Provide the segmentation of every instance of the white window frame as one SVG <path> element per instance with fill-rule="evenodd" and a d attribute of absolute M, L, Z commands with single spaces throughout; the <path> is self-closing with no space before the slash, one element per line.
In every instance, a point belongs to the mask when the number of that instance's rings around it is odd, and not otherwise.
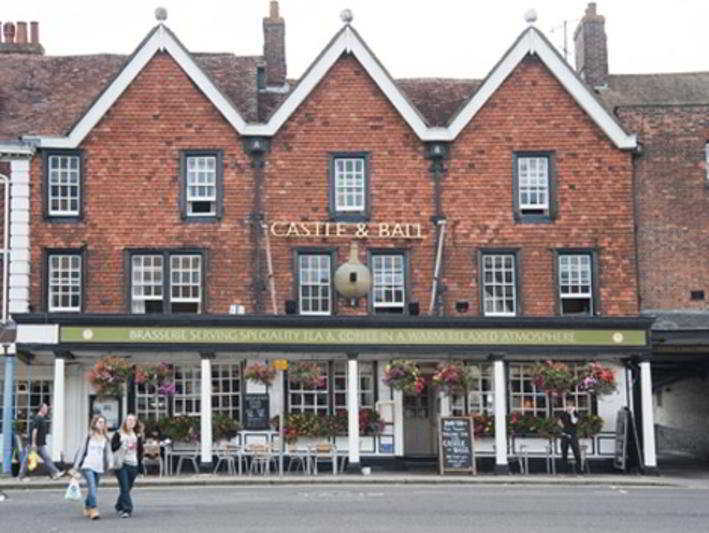
<path fill-rule="evenodd" d="M 47 158 L 47 216 L 79 216 L 81 207 L 81 159 L 79 154 L 49 154 Z M 58 189 L 58 194 L 53 194 L 53 189 Z M 70 207 L 73 202 L 75 207 Z M 66 205 L 62 209 L 62 203 Z"/>
<path fill-rule="evenodd" d="M 470 363 L 465 366 L 473 377 L 471 385 L 467 388 L 467 395 L 457 394 L 451 395 L 450 406 L 452 416 L 464 416 L 467 414 L 494 415 L 494 381 L 492 373 L 492 364 L 488 363 Z"/>
<path fill-rule="evenodd" d="M 211 366 L 212 402 L 212 413 L 225 415 L 237 421 L 241 421 L 242 398 L 241 389 L 243 380 L 240 362 L 214 361 Z"/>
<path fill-rule="evenodd" d="M 363 212 L 366 208 L 367 182 L 367 162 L 365 157 L 343 157 L 337 156 L 333 158 L 335 210 L 340 213 Z M 351 169 L 346 167 L 351 164 Z"/>
<path fill-rule="evenodd" d="M 172 399 L 173 409 L 173 416 L 200 416 L 201 410 L 201 367 L 196 365 L 176 365 L 174 372 L 175 393 Z"/>
<path fill-rule="evenodd" d="M 563 395 L 548 395 L 543 391 L 537 389 L 531 376 L 532 363 L 510 363 L 508 370 L 508 400 L 510 413 L 530 414 L 547 417 L 553 416 L 562 412 L 567 404 L 567 397 L 573 397 L 573 404 L 581 414 L 591 414 L 593 410 L 591 395 L 585 391 L 575 390 Z M 577 362 L 567 363 L 577 375 L 585 365 L 585 363 Z M 514 391 L 513 383 L 515 380 L 519 381 L 519 391 Z"/>
<path fill-rule="evenodd" d="M 517 305 L 517 257 L 515 253 L 499 252 L 482 252 L 481 257 L 481 273 L 482 307 L 484 316 L 517 316 Z M 512 305 L 512 310 L 508 312 L 506 304 L 511 301 Z M 506 260 L 511 258 L 511 267 L 506 266 Z M 497 309 L 499 302 L 502 303 L 503 312 Z M 487 293 L 487 288 L 492 288 L 493 296 Z M 488 304 L 492 303 L 492 310 L 488 310 Z M 511 297 L 506 293 L 511 289 Z M 488 268 L 488 259 L 491 264 Z M 507 280 L 509 274 L 511 279 Z"/>
<path fill-rule="evenodd" d="M 518 156 L 517 161 L 518 197 L 519 207 L 520 211 L 529 210 L 541 210 L 548 211 L 550 203 L 550 162 L 548 156 Z M 523 201 L 525 194 L 527 197 L 526 201 Z M 531 199 L 536 196 L 536 201 Z M 543 196 L 543 200 L 539 199 Z"/>
<path fill-rule="evenodd" d="M 131 309 L 133 313 L 145 313 L 145 301 L 164 301 L 164 257 L 160 254 L 136 254 L 131 256 Z"/>
<path fill-rule="evenodd" d="M 137 417 L 144 422 L 150 420 L 156 420 L 169 415 L 169 406 L 168 397 L 158 394 L 158 389 L 155 385 L 147 384 L 135 384 L 135 408 Z"/>
<path fill-rule="evenodd" d="M 705 182 L 709 187 L 709 141 L 705 142 L 705 151 L 704 149 L 705 155 L 704 163 L 705 171 Z"/>
<path fill-rule="evenodd" d="M 563 312 L 563 303 L 565 299 L 578 299 L 587 298 L 589 301 L 589 315 L 595 314 L 594 303 L 593 255 L 589 252 L 580 252 L 576 253 L 558 253 L 558 291 L 560 303 L 560 310 L 561 314 L 571 314 Z M 588 276 L 587 283 L 585 283 L 583 277 L 586 272 Z M 584 285 L 588 288 L 583 290 Z"/>
<path fill-rule="evenodd" d="M 47 308 L 49 312 L 80 312 L 82 307 L 82 284 L 83 280 L 82 265 L 82 255 L 78 253 L 55 253 L 49 252 L 47 259 Z M 72 306 L 72 300 L 75 296 L 78 302 Z M 57 303 L 53 302 L 57 298 Z"/>
<path fill-rule="evenodd" d="M 288 413 L 311 413 L 319 415 L 325 415 L 329 414 L 329 389 L 330 381 L 327 363 L 320 363 L 325 379 L 322 386 L 315 388 L 306 387 L 303 383 L 298 383 L 288 380 Z"/>
<path fill-rule="evenodd" d="M 333 302 L 332 293 L 332 258 L 330 253 L 298 253 L 298 287 L 299 313 L 302 315 L 331 315 Z M 313 291 L 317 292 L 319 296 L 313 297 L 304 295 L 304 288 L 309 288 Z M 307 303 L 311 304 L 315 301 L 319 302 L 318 309 L 314 310 L 312 305 L 303 305 Z M 323 288 L 327 288 L 327 293 L 326 298 L 322 296 L 321 292 Z M 321 265 L 324 257 L 327 261 L 327 266 Z M 311 263 L 317 257 L 317 265 Z M 327 302 L 325 311 L 322 303 Z"/>
<path fill-rule="evenodd" d="M 217 202 L 218 190 L 217 186 L 218 178 L 217 170 L 218 158 L 214 155 L 187 155 L 185 159 L 186 165 L 185 176 L 186 213 L 188 217 L 213 217 L 217 215 Z M 210 202 L 210 210 L 207 212 L 194 212 L 194 202 Z"/>
<path fill-rule="evenodd" d="M 37 412 L 42 403 L 46 403 L 50 406 L 53 395 L 53 380 L 43 379 L 15 379 L 13 395 L 12 414 L 12 419 L 27 422 L 28 426 L 32 418 Z M 3 419 L 4 393 L 0 399 L 0 425 Z M 4 390 L 4 380 L 0 378 L 0 390 Z M 28 435 L 24 434 L 20 436 L 24 438 Z M 51 425 L 51 418 L 49 422 Z"/>
<path fill-rule="evenodd" d="M 189 253 L 172 251 L 147 251 L 143 252 L 131 252 L 130 256 L 131 302 L 131 312 L 135 314 L 142 314 L 146 312 L 145 301 L 159 301 L 163 303 L 163 314 L 172 312 L 172 304 L 179 303 L 196 303 L 196 313 L 201 313 L 202 309 L 203 287 L 202 289 L 204 261 L 202 253 L 196 252 Z"/>
<path fill-rule="evenodd" d="M 344 361 L 335 361 L 333 365 L 333 408 L 334 412 L 348 409 L 348 378 L 347 363 Z M 370 362 L 358 362 L 358 389 L 359 405 L 360 409 L 368 408 L 374 410 L 374 383 L 373 364 Z"/>
<path fill-rule="evenodd" d="M 371 256 L 373 281 L 372 288 L 372 305 L 374 310 L 383 309 L 399 309 L 404 310 L 406 297 L 406 289 L 405 254 L 393 254 L 373 253 Z"/>

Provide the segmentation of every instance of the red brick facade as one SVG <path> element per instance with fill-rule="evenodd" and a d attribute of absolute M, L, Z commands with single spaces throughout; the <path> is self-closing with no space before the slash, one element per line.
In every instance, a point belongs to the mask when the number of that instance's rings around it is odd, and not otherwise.
<path fill-rule="evenodd" d="M 705 163 L 705 145 L 709 140 L 709 105 L 668 106 L 641 106 L 620 108 L 619 115 L 630 130 L 637 132 L 642 142 L 642 154 L 635 160 L 639 262 L 642 309 L 706 309 L 709 290 L 709 191 Z M 705 291 L 704 299 L 691 300 L 691 291 Z"/>
<path fill-rule="evenodd" d="M 43 250 L 49 248 L 86 248 L 87 274 L 84 311 L 114 313 L 130 311 L 126 296 L 127 273 L 124 267 L 124 250 L 131 248 L 168 248 L 191 247 L 204 249 L 206 289 L 204 311 L 210 313 L 226 313 L 231 302 L 248 302 L 250 275 L 248 264 L 248 214 L 250 210 L 253 184 L 249 160 L 239 136 L 204 95 L 198 91 L 171 57 L 162 52 L 152 60 L 80 146 L 85 158 L 84 220 L 78 223 L 47 223 L 43 217 L 44 184 L 41 157 L 35 157 L 32 166 L 32 247 L 31 304 L 35 310 L 43 310 Z M 222 149 L 224 153 L 224 217 L 220 222 L 186 223 L 182 221 L 178 202 L 180 189 L 180 149 Z"/>
<path fill-rule="evenodd" d="M 537 59 L 527 59 L 520 65 L 452 144 L 442 185 L 442 213 L 448 221 L 443 271 L 445 313 L 455 315 L 455 301 L 470 301 L 472 315 L 479 313 L 476 253 L 479 248 L 519 248 L 522 301 L 521 314 L 532 316 L 558 315 L 553 272 L 553 248 L 593 248 L 599 257 L 600 315 L 631 315 L 638 314 L 634 247 L 631 154 L 616 149 L 545 67 Z M 254 310 L 248 216 L 254 209 L 254 169 L 238 135 L 170 57 L 162 53 L 152 60 L 80 146 L 86 158 L 85 219 L 75 224 L 45 222 L 42 210 L 43 181 L 41 157 L 32 164 L 32 243 L 31 304 L 35 310 L 44 309 L 42 253 L 45 248 L 86 248 L 87 272 L 84 312 L 128 312 L 124 249 L 193 247 L 205 249 L 205 313 L 226 313 L 230 303 L 247 303 L 247 313 Z M 422 241 L 395 239 L 362 241 L 359 258 L 366 263 L 366 248 L 406 250 L 409 263 L 408 298 L 427 310 L 435 261 L 434 184 L 425 147 L 354 57 L 342 57 L 273 138 L 264 169 L 263 208 L 267 223 L 280 220 L 323 222 L 328 220 L 328 164 L 330 152 L 368 152 L 370 156 L 371 222 L 420 223 L 425 237 Z M 179 155 L 182 149 L 222 149 L 224 153 L 224 218 L 214 223 L 184 223 L 177 203 L 180 189 Z M 555 153 L 558 215 L 552 224 L 522 224 L 513 220 L 512 153 L 521 150 L 546 150 Z M 279 313 L 283 311 L 283 301 L 298 298 L 293 276 L 295 250 L 305 247 L 338 248 L 337 264 L 346 260 L 351 239 L 291 239 L 271 237 Z M 366 304 L 355 309 L 336 303 L 337 314 L 366 314 Z"/>

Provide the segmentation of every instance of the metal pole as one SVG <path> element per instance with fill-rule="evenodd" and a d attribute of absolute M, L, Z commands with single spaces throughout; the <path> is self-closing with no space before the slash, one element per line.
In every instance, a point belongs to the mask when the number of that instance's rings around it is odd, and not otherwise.
<path fill-rule="evenodd" d="M 429 315 L 433 314 L 434 307 L 437 300 L 438 282 L 442 252 L 446 220 L 444 219 L 440 219 L 436 222 L 440 226 L 438 244 L 436 256 L 436 260 L 432 285 L 432 291 L 429 309 Z"/>
<path fill-rule="evenodd" d="M 285 393 L 284 374 L 283 370 L 278 370 L 278 377 L 281 383 L 282 397 L 281 405 L 279 411 L 279 445 L 280 449 L 279 458 L 279 476 L 282 477 L 284 472 L 283 467 L 283 460 L 285 451 L 284 434 L 284 415 L 283 411 L 285 403 L 284 399 L 285 397 Z"/>
<path fill-rule="evenodd" d="M 267 224 L 262 223 L 262 228 L 264 232 L 266 251 L 267 266 L 269 287 L 273 312 L 274 314 L 278 314 L 276 301 L 275 286 L 274 275 L 270 245 L 270 241 Z"/>
<path fill-rule="evenodd" d="M 8 345 L 3 343 L 3 352 L 5 367 L 3 398 L 3 421 L 2 425 L 3 441 L 3 474 L 10 475 L 12 466 L 13 414 L 15 359 L 14 355 L 8 357 Z M 2 327 L 6 326 L 8 319 L 8 260 L 10 197 L 10 182 L 7 176 L 0 174 L 0 180 L 4 187 L 3 247 L 2 252 L 3 261 L 2 300 Z"/>

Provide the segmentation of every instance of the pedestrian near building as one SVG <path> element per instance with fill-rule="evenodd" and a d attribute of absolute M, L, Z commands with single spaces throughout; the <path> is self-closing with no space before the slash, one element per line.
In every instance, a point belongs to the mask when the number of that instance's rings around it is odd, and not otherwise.
<path fill-rule="evenodd" d="M 111 450 L 106 428 L 106 419 L 100 415 L 95 415 L 91 420 L 88 433 L 76 456 L 73 469 L 80 472 L 87 481 L 87 496 L 85 502 L 84 515 L 94 520 L 100 518 L 97 505 L 97 491 L 101 476 L 108 471 L 111 465 Z"/>
<path fill-rule="evenodd" d="M 46 438 L 48 431 L 48 422 L 47 417 L 49 410 L 49 406 L 46 402 L 41 404 L 39 410 L 30 423 L 28 431 L 28 448 L 23 455 L 18 476 L 21 481 L 29 481 L 27 474 L 29 456 L 31 451 L 35 451 L 42 459 L 50 477 L 53 479 L 57 479 L 63 475 L 55 466 L 49 454 L 46 444 Z"/>
<path fill-rule="evenodd" d="M 561 415 L 558 422 L 562 428 L 561 443 L 562 466 L 567 471 L 569 467 L 568 462 L 568 455 L 569 447 L 571 447 L 575 461 L 575 469 L 578 474 L 582 473 L 581 457 L 577 433 L 577 427 L 579 420 L 579 413 L 574 407 L 569 405 Z"/>
<path fill-rule="evenodd" d="M 142 425 L 134 414 L 128 414 L 119 428 L 114 434 L 111 441 L 111 450 L 114 454 L 114 466 L 120 492 L 114 508 L 121 518 L 129 518 L 133 510 L 133 505 L 130 493 L 136 477 L 142 469 L 143 447 Z"/>

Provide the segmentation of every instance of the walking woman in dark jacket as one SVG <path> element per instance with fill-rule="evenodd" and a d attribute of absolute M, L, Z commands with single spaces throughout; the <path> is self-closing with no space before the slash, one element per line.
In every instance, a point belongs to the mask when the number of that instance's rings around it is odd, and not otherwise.
<path fill-rule="evenodd" d="M 135 415 L 129 413 L 124 420 L 119 430 L 114 433 L 111 442 L 111 449 L 114 453 L 115 458 L 114 467 L 120 490 L 115 509 L 121 518 L 129 518 L 133 511 L 133 505 L 130 493 L 136 477 L 142 469 L 143 447 L 142 426 Z"/>

